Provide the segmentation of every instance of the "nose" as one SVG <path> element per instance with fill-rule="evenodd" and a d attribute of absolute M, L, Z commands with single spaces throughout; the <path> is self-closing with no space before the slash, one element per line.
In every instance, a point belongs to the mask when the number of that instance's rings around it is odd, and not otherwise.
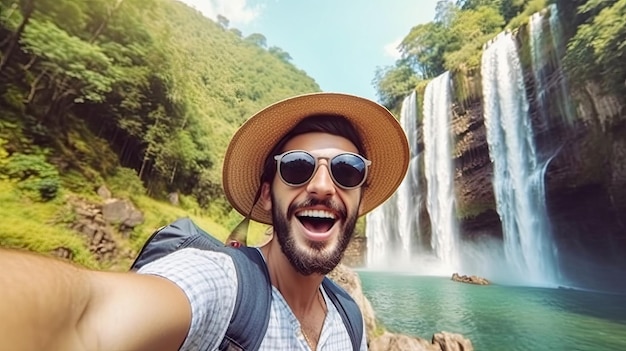
<path fill-rule="evenodd" d="M 318 166 L 313 177 L 307 185 L 307 191 L 315 196 L 319 198 L 326 198 L 334 195 L 336 190 L 335 185 L 329 172 L 330 172 L 327 164 L 323 163 Z"/>

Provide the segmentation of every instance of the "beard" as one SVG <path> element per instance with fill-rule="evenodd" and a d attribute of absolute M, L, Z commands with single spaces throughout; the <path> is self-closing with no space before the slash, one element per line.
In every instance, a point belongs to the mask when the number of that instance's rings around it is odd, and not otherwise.
<path fill-rule="evenodd" d="M 330 208 L 337 208 L 337 206 L 329 200 L 324 200 L 310 199 L 303 204 L 295 205 L 290 206 L 286 214 L 281 213 L 278 204 L 277 200 L 272 193 L 272 201 L 274 205 L 272 208 L 272 224 L 282 251 L 294 268 L 301 274 L 307 276 L 315 273 L 326 275 L 331 271 L 340 263 L 344 253 L 353 235 L 354 230 L 357 218 L 356 212 L 343 216 L 345 221 L 340 229 L 340 235 L 337 245 L 330 251 L 324 250 L 327 244 L 322 242 L 309 242 L 309 247 L 299 247 L 290 229 L 289 222 L 289 218 L 296 218 L 293 214 L 298 207 L 317 205 L 320 204 Z M 341 213 L 347 213 L 344 209 Z"/>

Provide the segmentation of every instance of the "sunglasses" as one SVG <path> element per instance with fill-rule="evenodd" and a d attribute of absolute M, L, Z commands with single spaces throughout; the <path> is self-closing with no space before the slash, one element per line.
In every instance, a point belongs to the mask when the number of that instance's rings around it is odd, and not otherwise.
<path fill-rule="evenodd" d="M 277 172 L 284 183 L 290 186 L 298 187 L 308 183 L 313 177 L 319 165 L 318 159 L 326 159 L 328 163 L 328 167 L 330 175 L 334 183 L 341 188 L 348 190 L 360 187 L 366 180 L 368 168 L 371 162 L 360 155 L 353 153 L 347 152 L 339 154 L 331 158 L 325 157 L 315 157 L 306 151 L 298 150 L 292 150 L 273 157 L 277 162 Z"/>

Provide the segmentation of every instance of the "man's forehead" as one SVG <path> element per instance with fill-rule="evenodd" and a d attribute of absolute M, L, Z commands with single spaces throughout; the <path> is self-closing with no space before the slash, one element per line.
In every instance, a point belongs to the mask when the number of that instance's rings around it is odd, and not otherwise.
<path fill-rule="evenodd" d="M 323 132 L 310 132 L 294 136 L 287 141 L 284 146 L 282 152 L 294 149 L 304 150 L 314 154 L 318 153 L 322 156 L 329 154 L 333 155 L 343 151 L 358 153 L 357 147 L 348 139 L 342 136 Z"/>

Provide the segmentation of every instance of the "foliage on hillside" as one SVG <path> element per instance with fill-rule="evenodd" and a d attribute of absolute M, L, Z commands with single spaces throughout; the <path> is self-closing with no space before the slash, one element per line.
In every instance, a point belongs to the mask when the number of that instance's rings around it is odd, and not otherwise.
<path fill-rule="evenodd" d="M 142 236 L 174 215 L 193 213 L 203 218 L 214 218 L 220 228 L 231 227 L 240 217 L 225 200 L 221 186 L 221 168 L 227 143 L 236 129 L 247 117 L 270 103 L 292 95 L 320 90 L 315 81 L 291 63 L 289 54 L 278 47 L 266 48 L 264 35 L 256 32 L 244 38 L 222 15 L 217 24 L 178 0 L 0 0 L 0 181 L 4 187 L 3 212 L 11 211 L 12 224 L 20 223 L 19 216 L 27 216 L 15 230 L 0 229 L 0 245 L 21 246 L 45 251 L 61 242 L 75 249 L 77 259 L 88 266 L 95 264 L 79 254 L 84 251 L 60 234 L 65 229 L 49 220 L 62 210 L 65 194 L 74 193 L 89 197 L 99 185 L 107 184 L 117 196 L 129 196 L 146 207 L 146 228 L 139 228 Z M 171 191 L 180 194 L 185 210 L 150 210 L 158 203 L 148 199 L 165 200 Z M 24 239 L 25 232 L 54 233 L 55 242 L 44 245 Z M 32 216 L 30 210 L 19 210 L 20 205 L 35 209 L 41 207 L 41 215 Z M 26 240 L 18 245 L 19 238 Z"/>
<path fill-rule="evenodd" d="M 319 91 L 319 86 L 301 70 L 291 64 L 289 54 L 276 47 L 267 49 L 253 38 L 263 37 L 258 32 L 244 39 L 236 29 L 229 29 L 225 17 L 217 24 L 180 2 L 172 0 L 0 0 L 0 76 L 1 137 L 13 162 L 41 154 L 63 174 L 96 185 L 113 176 L 121 166 L 135 170 L 150 195 L 161 198 L 174 191 L 194 196 L 200 205 L 222 215 L 230 210 L 221 193 L 221 162 L 228 140 L 236 128 L 255 111 L 272 102 L 294 94 Z"/>
<path fill-rule="evenodd" d="M 626 97 L 626 65 L 624 65 L 626 53 L 626 0 L 590 0 L 585 2 L 580 2 L 575 18 L 580 23 L 575 33 L 568 43 L 564 64 L 575 84 L 579 84 L 591 81 L 595 82 L 607 92 L 611 92 L 618 96 Z"/>
<path fill-rule="evenodd" d="M 392 110 L 416 87 L 415 81 L 427 81 L 447 71 L 458 73 L 465 78 L 467 72 L 478 72 L 484 44 L 504 30 L 515 30 L 525 25 L 532 14 L 544 9 L 551 3 L 556 4 L 561 22 L 566 27 L 563 35 L 568 40 L 567 49 L 563 60 L 566 71 L 575 83 L 594 81 L 608 90 L 626 95 L 626 69 L 623 65 L 626 39 L 626 0 L 438 0 L 434 21 L 413 27 L 398 47 L 403 56 L 392 66 L 378 69 L 373 81 L 381 102 Z M 457 96 L 460 102 L 469 96 Z"/>

